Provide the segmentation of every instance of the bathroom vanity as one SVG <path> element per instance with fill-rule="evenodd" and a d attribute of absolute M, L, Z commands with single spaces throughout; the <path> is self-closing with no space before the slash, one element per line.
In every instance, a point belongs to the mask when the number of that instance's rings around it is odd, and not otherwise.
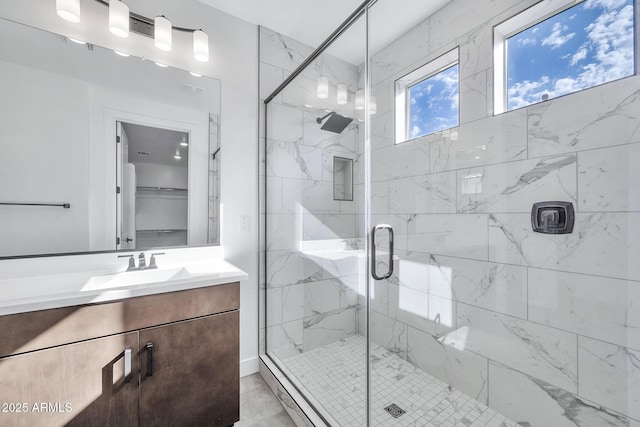
<path fill-rule="evenodd" d="M 105 288 L 87 290 L 93 302 L 69 305 L 78 296 L 71 293 L 53 294 L 24 305 L 29 311 L 0 315 L 0 425 L 27 426 L 99 425 L 122 426 L 230 426 L 239 420 L 239 281 L 247 277 L 241 270 L 219 274 L 204 272 L 203 265 L 191 267 L 191 273 L 157 283 L 123 285 L 118 289 Z M 138 272 L 117 274 L 136 282 Z M 30 310 L 43 305 L 60 305 L 46 309 Z M 120 298 L 126 290 L 133 296 Z M 219 265 L 234 266 L 218 260 Z M 93 277 L 84 283 L 96 283 Z"/>

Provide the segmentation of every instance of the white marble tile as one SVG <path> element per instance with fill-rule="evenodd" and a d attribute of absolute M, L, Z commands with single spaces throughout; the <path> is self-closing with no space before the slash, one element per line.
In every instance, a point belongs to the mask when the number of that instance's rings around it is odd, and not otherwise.
<path fill-rule="evenodd" d="M 529 319 L 533 321 L 589 337 L 640 350 L 640 310 L 635 309 L 640 303 L 640 283 L 600 277 L 529 268 Z"/>
<path fill-rule="evenodd" d="M 579 426 L 602 427 L 627 427 L 631 425 L 638 427 L 636 423 L 597 404 L 585 400 L 567 391 L 538 379 L 531 377 L 502 365 L 489 362 L 489 403 L 491 407 L 523 426 L 540 427 L 574 427 Z"/>
<path fill-rule="evenodd" d="M 415 289 L 389 284 L 389 303 L 388 307 L 389 317 L 420 330 L 433 335 L 441 335 L 450 331 L 455 327 L 456 318 L 455 311 L 456 307 L 453 301 L 426 293 Z"/>
<path fill-rule="evenodd" d="M 580 197 L 578 207 L 578 211 L 640 211 L 640 193 L 636 185 L 640 180 L 640 168 L 636 165 L 640 164 L 640 144 L 630 144 L 628 145 L 586 151 L 578 153 L 578 185 Z"/>
<path fill-rule="evenodd" d="M 462 36 L 458 40 L 460 48 L 460 78 L 465 79 L 474 75 L 481 71 L 490 69 L 493 65 L 492 61 L 493 57 L 493 27 L 486 23 L 475 28 Z"/>
<path fill-rule="evenodd" d="M 352 238 L 356 237 L 356 215 L 350 214 L 314 214 L 310 213 L 303 215 L 303 232 L 304 240 L 319 240 Z"/>
<path fill-rule="evenodd" d="M 273 251 L 284 250 L 295 251 L 299 249 L 300 243 L 303 239 L 303 234 L 302 229 L 303 223 L 301 215 L 289 214 L 270 214 L 266 227 L 267 236 L 266 247 L 267 251 Z"/>
<path fill-rule="evenodd" d="M 640 142 L 640 128 L 636 125 L 640 119 L 640 76 L 634 76 L 544 102 L 528 108 L 529 156 L 536 157 L 636 142 Z"/>
<path fill-rule="evenodd" d="M 322 262 L 323 274 L 324 279 L 347 277 L 359 274 L 364 262 L 364 252 L 359 250 L 345 250 L 341 251 L 327 251 L 324 253 L 314 253 L 314 257 L 320 258 Z"/>
<path fill-rule="evenodd" d="M 300 141 L 303 137 L 303 111 L 297 108 L 270 102 L 267 106 L 267 125 L 268 139 L 284 142 L 293 142 Z"/>
<path fill-rule="evenodd" d="M 472 76 L 460 80 L 459 93 L 459 118 L 460 124 L 463 124 L 486 118 L 487 116 L 486 106 L 489 95 L 487 89 L 488 82 L 492 75 L 489 70 L 483 70 Z"/>
<path fill-rule="evenodd" d="M 456 177 L 454 172 L 445 172 L 389 181 L 389 209 L 390 213 L 418 214 L 423 213 L 455 213 L 456 181 Z"/>
<path fill-rule="evenodd" d="M 431 256 L 429 262 L 434 268 L 430 269 L 429 284 L 429 293 L 446 298 L 452 298 L 457 301 L 474 306 L 525 319 L 527 318 L 527 271 L 526 267 L 439 256 Z"/>
<path fill-rule="evenodd" d="M 500 262 L 543 268 L 633 280 L 640 280 L 640 264 L 634 261 L 640 257 L 640 213 L 605 213 L 583 214 L 578 213 L 573 233 L 565 235 L 545 235 L 531 231 L 530 214 L 491 214 L 489 220 L 489 250 L 490 260 Z"/>
<path fill-rule="evenodd" d="M 423 175 L 429 172 L 429 145 L 420 140 L 413 140 L 378 150 L 372 151 L 372 181 L 382 181 L 421 175 Z"/>
<path fill-rule="evenodd" d="M 267 151 L 266 168 L 267 176 L 271 176 L 302 179 L 313 180 L 321 180 L 323 175 L 322 164 L 322 150 L 314 147 L 308 147 L 296 142 L 287 142 L 272 140 L 267 141 Z"/>
<path fill-rule="evenodd" d="M 577 389 L 577 336 L 566 332 L 523 320 L 458 303 L 457 308 L 457 329 L 447 335 L 444 343 L 469 350 L 523 372 L 575 393 Z"/>
<path fill-rule="evenodd" d="M 283 195 L 282 178 L 276 177 L 266 177 L 267 181 L 266 200 L 266 209 L 268 213 L 283 213 Z M 264 190 L 260 192 L 264 195 Z M 261 177 L 261 181 L 265 178 Z M 260 188 L 265 188 L 261 186 Z"/>
<path fill-rule="evenodd" d="M 282 287 L 282 318 L 283 322 L 290 322 L 296 320 L 304 319 L 305 309 L 305 283 Z"/>
<path fill-rule="evenodd" d="M 396 254 L 400 251 L 406 251 L 408 242 L 408 215 L 381 215 L 375 214 L 371 216 L 371 225 L 386 224 L 391 225 L 394 233 L 394 251 Z M 384 231 L 380 231 L 377 235 L 377 248 L 383 250 L 388 249 L 388 233 Z"/>
<path fill-rule="evenodd" d="M 339 340 L 344 339 L 355 334 L 356 324 L 356 311 L 355 307 L 342 308 L 328 313 L 319 314 L 304 320 L 304 348 L 305 352 Z"/>
<path fill-rule="evenodd" d="M 594 340 L 580 336 L 578 353 L 579 359 L 579 395 L 613 410 L 640 421 L 640 352 L 623 347 Z"/>
<path fill-rule="evenodd" d="M 267 252 L 267 279 L 269 287 L 276 287 L 322 280 L 323 274 L 322 259 L 295 251 L 279 251 L 271 250 Z"/>
<path fill-rule="evenodd" d="M 412 363 L 453 387 L 467 394 L 476 400 L 486 404 L 488 391 L 488 359 L 467 351 L 457 349 L 449 345 L 444 344 L 433 336 L 409 326 L 408 331 L 408 360 Z"/>
<path fill-rule="evenodd" d="M 283 82 L 284 78 L 283 69 L 260 61 L 259 65 L 260 69 L 259 73 L 260 77 L 260 95 L 261 101 L 265 99 Z M 282 94 L 278 94 L 271 102 L 282 103 Z"/>
<path fill-rule="evenodd" d="M 466 168 L 482 165 L 525 159 L 527 155 L 527 137 L 526 128 L 527 118 L 525 110 L 517 110 L 511 112 L 461 125 L 456 132 L 452 130 L 447 138 L 432 139 L 430 149 L 431 171 L 436 172 Z"/>
<path fill-rule="evenodd" d="M 312 48 L 294 40 L 268 29 L 264 27 L 260 27 L 260 61 L 285 70 L 292 71 L 296 69 L 313 50 Z"/>
<path fill-rule="evenodd" d="M 334 157 L 339 157 L 348 159 L 353 160 L 353 170 L 354 178 L 357 173 L 358 164 L 356 161 L 356 155 L 349 154 L 342 151 L 337 151 L 329 149 L 322 149 L 322 180 L 329 182 L 333 184 L 334 180 Z"/>
<path fill-rule="evenodd" d="M 379 345 L 402 358 L 406 360 L 407 356 L 407 340 L 408 328 L 405 324 L 383 315 L 373 310 L 370 314 L 370 326 L 369 331 L 372 342 Z"/>
<path fill-rule="evenodd" d="M 371 72 L 372 84 L 375 85 L 384 80 L 396 75 L 397 73 L 418 62 L 425 63 L 424 58 L 430 53 L 429 38 L 429 20 L 427 19 L 408 31 L 372 57 L 371 64 L 372 69 Z M 370 32 L 375 32 L 384 31 L 383 26 L 387 25 L 386 17 L 380 14 L 386 9 L 378 8 L 371 8 L 371 25 Z"/>
<path fill-rule="evenodd" d="M 529 213 L 534 202 L 544 200 L 553 200 L 572 201 L 575 207 L 577 186 L 576 177 L 576 155 L 571 155 L 538 159 L 526 160 L 457 171 L 457 209 L 459 213 Z"/>
<path fill-rule="evenodd" d="M 333 311 L 340 308 L 340 294 L 341 289 L 337 279 L 330 279 L 317 282 L 304 283 L 304 312 L 305 318 Z"/>
<path fill-rule="evenodd" d="M 388 281 L 384 280 L 380 281 L 375 280 L 370 282 L 372 287 L 371 293 L 370 304 L 371 310 L 375 311 L 385 316 L 389 316 L 389 287 L 394 285 L 390 285 Z M 366 302 L 363 295 L 360 295 L 361 303 L 364 306 Z"/>
<path fill-rule="evenodd" d="M 333 186 L 331 182 L 312 180 L 288 179 L 284 179 L 282 189 L 282 208 L 285 213 L 294 213 L 298 214 L 311 213 L 339 213 L 341 209 L 340 201 L 333 200 Z"/>
<path fill-rule="evenodd" d="M 267 325 L 268 327 L 283 323 L 283 307 L 282 288 L 268 288 L 267 291 L 267 303 L 266 308 Z"/>
<path fill-rule="evenodd" d="M 372 214 L 385 214 L 389 213 L 389 185 L 391 181 L 380 181 L 371 183 L 371 199 L 370 203 Z"/>
<path fill-rule="evenodd" d="M 376 101 L 377 113 L 371 118 L 375 119 L 376 116 L 386 114 L 386 113 L 394 110 L 394 101 L 395 97 L 394 94 L 395 88 L 392 80 L 385 80 L 376 85 L 372 86 L 372 96 L 376 97 Z"/>
<path fill-rule="evenodd" d="M 393 110 L 386 113 L 381 112 L 371 117 L 371 149 L 374 150 L 391 147 L 395 145 L 395 119 Z"/>
<path fill-rule="evenodd" d="M 408 250 L 439 255 L 456 256 L 487 261 L 488 228 L 486 215 L 457 215 L 435 214 L 420 214 L 411 217 L 408 226 Z"/>
<path fill-rule="evenodd" d="M 303 320 L 297 320 L 290 322 L 273 326 L 267 328 L 266 334 L 267 342 L 267 352 L 274 352 L 279 358 L 283 359 L 301 353 L 303 348 Z"/>

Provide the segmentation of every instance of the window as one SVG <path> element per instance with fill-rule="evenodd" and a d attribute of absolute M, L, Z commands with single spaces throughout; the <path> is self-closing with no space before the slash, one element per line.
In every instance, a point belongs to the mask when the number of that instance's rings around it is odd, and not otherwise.
<path fill-rule="evenodd" d="M 396 144 L 458 126 L 459 122 L 459 80 L 458 49 L 456 48 L 396 81 L 396 94 L 395 98 L 396 114 Z"/>
<path fill-rule="evenodd" d="M 578 91 L 635 74 L 634 0 L 545 0 L 496 27 L 494 31 L 494 67 L 495 113 L 497 114 Z"/>

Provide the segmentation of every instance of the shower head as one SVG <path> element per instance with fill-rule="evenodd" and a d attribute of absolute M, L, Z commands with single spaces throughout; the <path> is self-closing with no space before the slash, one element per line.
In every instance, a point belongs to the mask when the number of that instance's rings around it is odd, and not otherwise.
<path fill-rule="evenodd" d="M 320 118 L 315 119 L 319 125 L 328 117 L 328 120 L 320 129 L 336 133 L 340 133 L 351 123 L 353 119 L 341 115 L 333 111 Z"/>

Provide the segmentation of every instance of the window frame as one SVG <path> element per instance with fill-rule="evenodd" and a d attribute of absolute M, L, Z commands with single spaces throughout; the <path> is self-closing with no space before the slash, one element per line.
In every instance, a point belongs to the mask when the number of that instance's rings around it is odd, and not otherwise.
<path fill-rule="evenodd" d="M 395 138 L 394 145 L 425 137 L 432 134 L 454 128 L 459 127 L 460 121 L 460 96 L 458 99 L 458 125 L 416 137 L 410 137 L 410 101 L 409 92 L 412 87 L 456 65 L 460 66 L 459 51 L 459 46 L 455 48 L 421 66 L 400 78 L 395 81 Z M 458 68 L 458 95 L 460 92 L 460 77 Z"/>
<path fill-rule="evenodd" d="M 513 36 L 527 30 L 544 21 L 582 3 L 587 0 L 543 0 L 494 26 L 493 31 L 493 74 L 494 116 L 518 109 L 508 109 L 507 53 L 507 40 Z M 634 26 L 634 72 L 631 76 L 638 74 L 638 64 L 640 53 L 638 38 L 639 32 L 637 0 L 633 0 L 635 25 Z M 564 96 L 579 92 L 578 90 L 561 96 Z M 529 106 L 536 105 L 542 101 L 527 105 Z M 588 89 L 596 86 L 592 86 L 579 91 Z"/>

